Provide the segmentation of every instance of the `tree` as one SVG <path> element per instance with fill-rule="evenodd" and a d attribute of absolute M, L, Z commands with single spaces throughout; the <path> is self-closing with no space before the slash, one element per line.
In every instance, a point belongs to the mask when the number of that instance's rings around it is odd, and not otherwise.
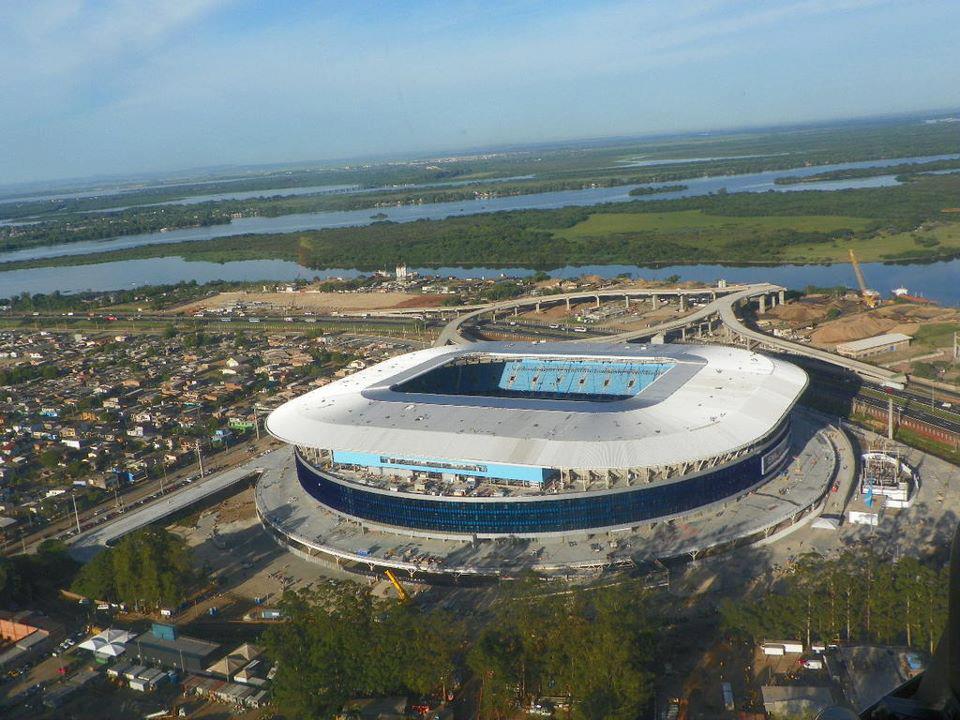
<path fill-rule="evenodd" d="M 278 660 L 279 670 L 274 683 L 274 695 L 286 716 L 293 718 L 332 718 L 350 697 L 402 693 L 421 695 L 442 694 L 452 681 L 457 653 L 461 650 L 464 635 L 462 625 L 443 611 L 421 609 L 391 600 L 375 600 L 368 590 L 351 583 L 332 583 L 313 590 L 285 594 L 281 604 L 288 621 L 267 631 L 264 637 L 268 650 Z"/>
<path fill-rule="evenodd" d="M 34 555 L 18 555 L 6 558 L 0 558 L 0 604 L 18 603 L 25 604 L 42 597 L 49 597 L 56 593 L 58 589 L 67 585 L 77 570 L 77 565 L 69 556 L 62 542 L 50 540 L 41 543 Z"/>
<path fill-rule="evenodd" d="M 468 665 L 480 684 L 479 701 L 482 717 L 504 717 L 514 708 L 544 694 L 565 696 L 570 704 L 572 716 L 586 720 L 638 717 L 651 695 L 651 676 L 648 667 L 653 655 L 653 626 L 646 614 L 645 594 L 628 585 L 542 597 L 527 595 L 536 587 L 533 583 L 526 583 L 521 593 L 503 602 L 494 621 L 483 631 L 467 657 Z"/>
<path fill-rule="evenodd" d="M 827 560 L 814 554 L 801 557 L 791 573 L 783 578 L 771 593 L 753 602 L 731 601 L 721 606 L 722 622 L 727 631 L 743 635 L 755 640 L 776 636 L 790 636 L 812 640 L 831 640 L 835 638 L 850 642 L 905 643 L 910 646 L 932 650 L 945 622 L 947 598 L 947 573 L 915 558 L 905 557 L 894 562 L 872 551 L 846 552 L 838 558 Z"/>
<path fill-rule="evenodd" d="M 59 465 L 62 455 L 60 451 L 54 448 L 50 448 L 42 452 L 39 456 L 39 461 L 42 466 L 47 469 L 53 469 Z"/>
<path fill-rule="evenodd" d="M 156 609 L 179 605 L 196 582 L 197 577 L 189 550 L 182 539 L 164 530 L 156 528 L 145 528 L 125 537 L 114 547 L 100 553 L 81 570 L 73 584 L 73 590 L 81 595 L 106 601 L 120 601 L 137 606 Z"/>

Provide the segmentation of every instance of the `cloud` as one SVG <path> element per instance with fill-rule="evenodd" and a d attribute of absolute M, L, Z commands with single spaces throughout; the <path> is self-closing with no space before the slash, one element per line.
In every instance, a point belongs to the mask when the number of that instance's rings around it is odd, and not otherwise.
<path fill-rule="evenodd" d="M 13 68 L 27 74 L 66 79 L 69 73 L 84 73 L 123 58 L 146 58 L 169 40 L 214 12 L 228 6 L 232 0 L 99 0 L 92 2 L 77 0 L 32 0 L 28 2 L 9 2 L 0 8 L 0 55 L 6 68 Z M 4 78 L 16 77 L 15 73 L 5 72 Z"/>
<path fill-rule="evenodd" d="M 73 174 L 107 170 L 332 157 L 529 139 L 694 127 L 752 117 L 762 122 L 798 117 L 788 96 L 776 98 L 779 83 L 801 85 L 809 95 L 843 77 L 844 68 L 814 69 L 816 59 L 836 50 L 824 39 L 841 30 L 851 39 L 883 30 L 882 21 L 903 17 L 920 23 L 924 16 L 907 0 L 661 0 L 626 2 L 427 0 L 404 3 L 260 3 L 253 0 L 42 0 L 0 5 L 0 95 L 14 112 L 0 113 L 0 177 L 52 172 Z M 868 68 L 897 60 L 912 68 L 918 57 L 898 58 L 896 42 L 878 43 L 875 56 L 852 57 L 849 64 Z M 760 108 L 733 92 L 754 85 L 767 88 L 772 100 Z M 804 107 L 802 112 L 829 114 L 831 98 L 823 97 L 817 107 Z M 949 15 L 949 0 L 924 4 Z M 790 49 L 805 62 L 799 67 L 789 55 Z"/>

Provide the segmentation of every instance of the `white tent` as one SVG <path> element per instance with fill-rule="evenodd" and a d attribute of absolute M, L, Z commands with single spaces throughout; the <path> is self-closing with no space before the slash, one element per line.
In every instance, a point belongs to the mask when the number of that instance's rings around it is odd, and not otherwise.
<path fill-rule="evenodd" d="M 812 528 L 816 529 L 839 530 L 839 524 L 837 520 L 831 517 L 820 516 L 810 524 Z"/>
<path fill-rule="evenodd" d="M 135 638 L 135 633 L 125 630 L 120 629 L 108 628 L 95 637 L 101 638 L 107 642 L 112 643 L 119 643 L 124 644 Z"/>
<path fill-rule="evenodd" d="M 91 637 L 78 645 L 79 648 L 88 650 L 92 652 L 96 655 L 115 657 L 120 655 L 125 651 L 127 642 L 134 637 L 134 634 L 124 630 L 114 629 L 107 629 L 99 634 Z"/>

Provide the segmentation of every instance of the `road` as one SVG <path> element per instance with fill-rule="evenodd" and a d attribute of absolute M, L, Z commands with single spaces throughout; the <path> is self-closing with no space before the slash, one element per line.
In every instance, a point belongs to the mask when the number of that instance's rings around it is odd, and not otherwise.
<path fill-rule="evenodd" d="M 144 480 L 123 489 L 119 493 L 79 512 L 79 524 L 86 530 L 91 524 L 107 522 L 108 518 L 156 495 L 162 495 L 161 491 L 170 492 L 183 484 L 186 478 L 196 475 L 197 466 L 191 465 L 170 472 L 166 477 Z M 40 543 L 51 538 L 65 539 L 76 532 L 77 518 L 71 508 L 70 512 L 33 532 L 10 540 L 2 547 L 5 553 L 34 552 Z M 205 456 L 205 462 L 211 469 L 240 462 L 279 444 L 271 437 L 265 435 L 262 440 L 242 444 L 221 453 Z"/>
<path fill-rule="evenodd" d="M 303 325 L 320 324 L 330 326 L 342 326 L 347 329 L 360 325 L 381 326 L 388 329 L 409 327 L 413 323 L 422 323 L 423 327 L 441 327 L 442 320 L 417 317 L 417 313 L 405 314 L 383 311 L 343 313 L 337 315 L 305 313 L 301 310 L 292 310 L 286 314 L 268 314 L 220 315 L 211 313 L 200 316 L 182 316 L 160 313 L 80 315 L 46 314 L 3 314 L 0 318 L 8 320 L 18 320 L 22 323 L 35 323 L 44 327 L 61 327 L 65 330 L 74 329 L 85 329 L 92 323 L 96 324 L 98 330 L 109 330 L 124 331 L 138 325 L 145 327 L 161 327 L 174 323 L 204 324 L 214 326 L 230 324 L 241 326 L 289 327 L 293 329 L 303 329 Z M 451 312 L 451 308 L 443 308 L 444 312 Z M 417 308 L 422 312 L 431 308 Z"/>
<path fill-rule="evenodd" d="M 721 322 L 731 330 L 746 339 L 781 351 L 819 360 L 848 369 L 862 377 L 879 382 L 883 385 L 902 385 L 905 381 L 905 376 L 887 369 L 842 356 L 823 350 L 769 335 L 748 327 L 740 321 L 735 312 L 736 305 L 732 302 L 720 302 L 719 307 Z M 732 300 L 732 295 L 718 300 Z"/>
<path fill-rule="evenodd" d="M 561 325 L 552 326 L 544 324 L 508 322 L 481 322 L 477 323 L 476 327 L 478 331 L 485 335 L 489 333 L 508 335 L 524 335 L 529 336 L 536 335 L 546 339 L 567 340 L 580 339 L 589 337 L 595 340 L 601 340 L 609 336 L 609 332 L 599 331 L 595 329 L 589 329 L 582 327 L 576 330 L 571 326 Z"/>
<path fill-rule="evenodd" d="M 475 319 L 484 314 L 504 311 L 546 303 L 594 298 L 618 298 L 626 296 L 666 295 L 678 294 L 682 297 L 696 297 L 708 294 L 719 296 L 682 317 L 639 330 L 607 335 L 603 340 L 614 343 L 651 339 L 657 336 L 701 325 L 716 317 L 729 330 L 745 340 L 778 351 L 815 359 L 849 370 L 866 379 L 888 386 L 903 388 L 905 376 L 887 369 L 842 356 L 803 344 L 771 336 L 748 327 L 737 317 L 736 310 L 743 302 L 778 294 L 783 291 L 782 287 L 767 283 L 729 287 L 722 289 L 706 288 L 670 291 L 625 288 L 563 294 L 541 297 L 529 297 L 492 304 L 488 307 L 472 311 L 450 321 L 440 333 L 436 345 L 461 344 L 471 342 L 461 333 L 464 322 Z M 578 339 L 573 342 L 596 340 L 591 337 Z"/>
<path fill-rule="evenodd" d="M 266 469 L 277 469 L 289 455 L 289 449 L 284 447 L 267 453 L 242 464 L 187 485 L 155 502 L 148 504 L 137 510 L 125 513 L 116 519 L 78 535 L 68 541 L 70 555 L 80 561 L 87 561 L 115 540 L 173 514 L 254 474 Z"/>
<path fill-rule="evenodd" d="M 611 288 L 592 291 L 581 291 L 551 295 L 526 297 L 490 304 L 468 312 L 450 321 L 443 329 L 435 344 L 439 346 L 450 344 L 464 344 L 470 341 L 461 335 L 461 327 L 464 322 L 474 319 L 485 313 L 506 311 L 544 304 L 590 300 L 598 300 L 604 298 L 647 298 L 674 297 L 691 298 L 724 294 L 735 294 L 756 290 L 752 294 L 772 293 L 782 291 L 781 287 L 768 284 L 759 285 L 695 288 L 635 288 L 631 287 Z M 692 315 L 686 316 L 687 320 L 696 316 L 708 317 L 712 312 L 702 316 L 703 308 Z M 715 301 L 705 307 L 712 306 Z"/>

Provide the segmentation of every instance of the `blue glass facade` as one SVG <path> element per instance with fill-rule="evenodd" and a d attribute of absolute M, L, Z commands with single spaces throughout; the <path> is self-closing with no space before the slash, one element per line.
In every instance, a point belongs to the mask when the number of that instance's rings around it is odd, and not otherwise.
<path fill-rule="evenodd" d="M 529 484 L 541 484 L 553 473 L 546 468 L 498 464 L 494 463 L 478 463 L 470 461 L 447 461 L 428 458 L 401 458 L 371 453 L 364 453 L 334 450 L 333 455 L 334 463 L 360 466 L 368 468 L 379 468 L 407 470 L 433 473 L 437 474 L 452 473 L 463 476 L 512 480 L 520 481 Z"/>
<path fill-rule="evenodd" d="M 522 535 L 563 532 L 633 524 L 690 511 L 741 493 L 762 480 L 760 454 L 754 454 L 740 462 L 715 471 L 669 484 L 647 486 L 621 492 L 598 494 L 578 494 L 546 496 L 532 501 L 445 499 L 411 497 L 397 493 L 377 492 L 355 485 L 338 482 L 325 476 L 297 457 L 298 477 L 306 492 L 322 504 L 344 514 L 380 524 L 438 533 Z M 789 430 L 785 426 L 778 434 L 778 442 Z"/>

